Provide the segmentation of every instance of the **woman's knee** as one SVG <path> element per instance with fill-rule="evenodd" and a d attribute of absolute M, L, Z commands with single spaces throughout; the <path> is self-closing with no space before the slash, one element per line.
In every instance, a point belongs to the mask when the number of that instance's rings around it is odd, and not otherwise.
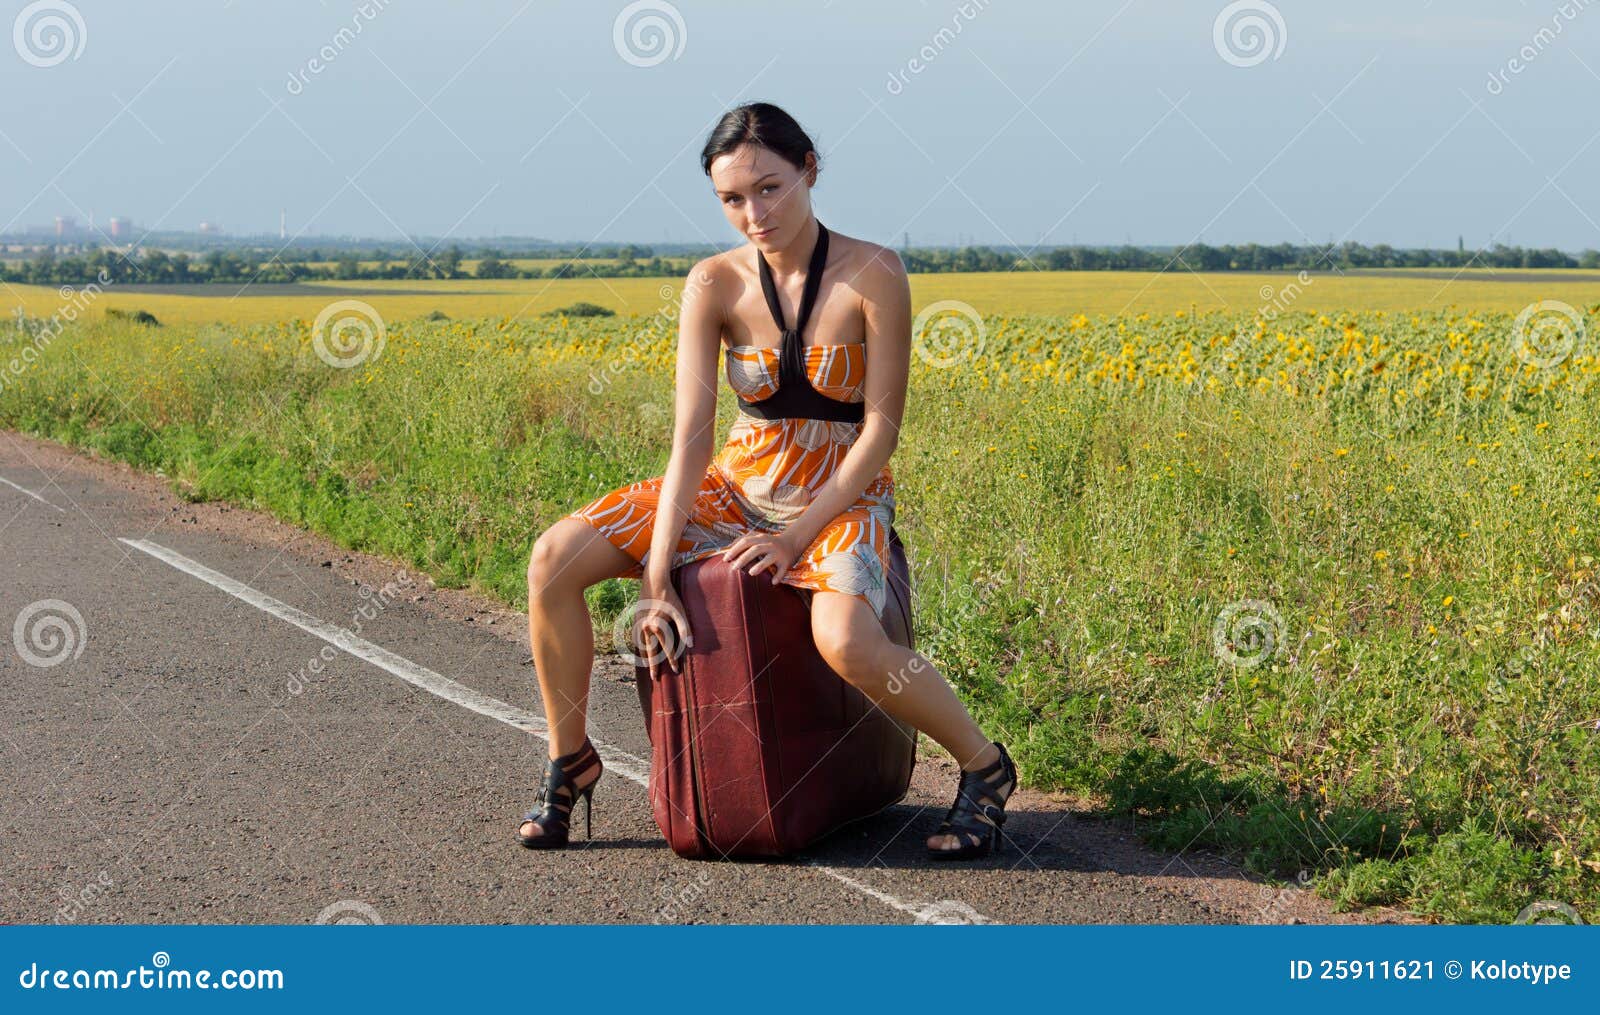
<path fill-rule="evenodd" d="M 852 684 L 865 690 L 885 684 L 890 675 L 884 670 L 885 656 L 883 649 L 886 638 L 882 631 L 864 624 L 857 623 L 845 625 L 818 625 L 813 639 L 820 654 L 832 669 Z"/>
<path fill-rule="evenodd" d="M 561 579 L 579 546 L 570 527 L 559 522 L 547 529 L 535 540 L 530 554 L 527 573 L 529 598 L 530 604 L 564 588 Z"/>
<path fill-rule="evenodd" d="M 561 519 L 544 531 L 535 541 L 530 554 L 527 574 L 530 606 L 553 595 L 579 594 L 590 585 L 609 577 L 625 576 L 638 566 L 628 554 L 615 546 L 584 520 L 569 516 Z"/>

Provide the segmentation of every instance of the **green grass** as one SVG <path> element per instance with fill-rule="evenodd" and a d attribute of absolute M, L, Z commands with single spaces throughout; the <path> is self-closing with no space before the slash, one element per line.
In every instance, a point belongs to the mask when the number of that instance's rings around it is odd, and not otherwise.
<path fill-rule="evenodd" d="M 1093 795 L 1165 849 L 1220 848 L 1279 878 L 1314 871 L 1316 889 L 1346 905 L 1395 903 L 1438 920 L 1508 922 L 1535 900 L 1565 901 L 1593 919 L 1600 896 L 1600 597 L 1593 597 L 1600 496 L 1594 427 L 1600 366 L 1586 350 L 1548 372 L 1529 371 L 1506 351 L 1513 313 L 1287 315 L 1266 328 L 1246 314 L 1102 319 L 989 318 L 983 357 L 945 370 L 915 361 L 904 431 L 894 459 L 901 530 L 912 565 L 918 646 L 955 685 L 987 732 L 1011 746 L 1027 784 Z M 528 547 L 547 524 L 602 492 L 664 470 L 670 445 L 672 329 L 625 318 L 391 322 L 383 356 L 348 370 L 318 360 L 304 323 L 247 327 L 94 323 L 67 329 L 31 364 L 0 377 L 0 423 L 164 473 L 184 496 L 246 505 L 523 607 Z M 589 594 L 599 625 L 625 609 L 638 583 L 610 580 Z M 1188 384 L 1196 352 L 1234 347 L 1220 384 Z M 19 356 L 29 337 L 6 328 L 0 363 Z M 1246 602 L 1245 622 L 1216 636 L 1217 617 Z M 1252 643 L 1251 617 L 1272 629 L 1269 645 Z M 732 394 L 723 390 L 719 431 L 733 418 Z"/>

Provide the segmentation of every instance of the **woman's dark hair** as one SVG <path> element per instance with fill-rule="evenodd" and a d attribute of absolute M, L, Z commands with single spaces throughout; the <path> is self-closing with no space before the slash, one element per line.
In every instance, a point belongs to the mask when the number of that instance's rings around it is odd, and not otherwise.
<path fill-rule="evenodd" d="M 713 160 L 747 143 L 753 143 L 774 152 L 800 169 L 804 170 L 806 152 L 816 153 L 811 138 L 789 114 L 778 106 L 764 102 L 754 102 L 738 106 L 725 113 L 714 128 L 701 153 L 702 168 L 708 177 Z"/>

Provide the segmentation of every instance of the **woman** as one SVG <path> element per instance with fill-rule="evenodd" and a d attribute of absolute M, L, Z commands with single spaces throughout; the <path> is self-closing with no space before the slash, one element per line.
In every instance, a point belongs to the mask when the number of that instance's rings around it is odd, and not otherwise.
<path fill-rule="evenodd" d="M 810 138 L 786 112 L 768 103 L 752 103 L 728 111 L 714 129 L 700 157 L 730 224 L 751 242 L 696 263 L 683 293 L 677 358 L 673 449 L 666 473 L 608 493 L 551 525 L 535 542 L 528 571 L 530 641 L 551 734 L 542 810 L 529 812 L 518 827 L 517 840 L 532 848 L 564 848 L 573 806 L 581 796 L 588 811 L 603 766 L 585 732 L 593 641 L 583 589 L 610 576 L 643 580 L 634 633 L 652 668 L 693 643 L 669 570 L 720 553 L 734 565 L 794 587 L 808 598 L 815 645 L 828 665 L 891 715 L 925 732 L 962 761 L 957 798 L 926 848 L 938 860 L 988 855 L 1018 776 L 1004 745 L 987 740 L 950 687 L 923 656 L 890 641 L 881 624 L 895 494 L 888 460 L 896 445 L 905 401 L 911 340 L 909 283 L 893 250 L 829 231 L 814 217 L 810 197 L 819 166 Z M 713 461 L 718 352 L 725 337 L 727 378 L 740 397 L 741 415 Z"/>

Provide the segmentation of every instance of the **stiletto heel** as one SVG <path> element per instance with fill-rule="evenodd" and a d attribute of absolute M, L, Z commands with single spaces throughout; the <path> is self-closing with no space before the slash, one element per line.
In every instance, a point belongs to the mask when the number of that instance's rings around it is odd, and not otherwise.
<path fill-rule="evenodd" d="M 987 855 L 1006 841 L 1002 827 L 1006 819 L 1005 802 L 1017 787 L 1017 771 L 1003 744 L 993 742 L 999 752 L 998 758 L 983 768 L 972 771 L 963 770 L 960 777 L 957 798 L 937 830 L 936 835 L 956 835 L 961 845 L 946 849 L 927 846 L 929 857 L 936 859 L 962 859 Z M 1009 784 L 1004 797 L 995 791 L 1002 784 Z M 969 841 L 968 835 L 977 838 L 976 842 Z M 998 773 L 1000 778 L 990 778 Z"/>
<path fill-rule="evenodd" d="M 592 794 L 604 770 L 603 763 L 587 735 L 583 745 L 575 751 L 549 761 L 545 783 L 536 797 L 536 802 L 543 805 L 541 809 L 531 810 L 520 819 L 516 836 L 518 843 L 529 848 L 563 848 L 568 844 L 571 813 L 578 797 L 584 798 L 586 812 L 586 838 L 592 838 Z M 575 784 L 574 777 L 587 771 L 592 767 L 599 767 L 593 780 L 579 790 Z M 521 825 L 531 821 L 536 823 L 541 832 L 531 836 L 522 834 Z"/>

